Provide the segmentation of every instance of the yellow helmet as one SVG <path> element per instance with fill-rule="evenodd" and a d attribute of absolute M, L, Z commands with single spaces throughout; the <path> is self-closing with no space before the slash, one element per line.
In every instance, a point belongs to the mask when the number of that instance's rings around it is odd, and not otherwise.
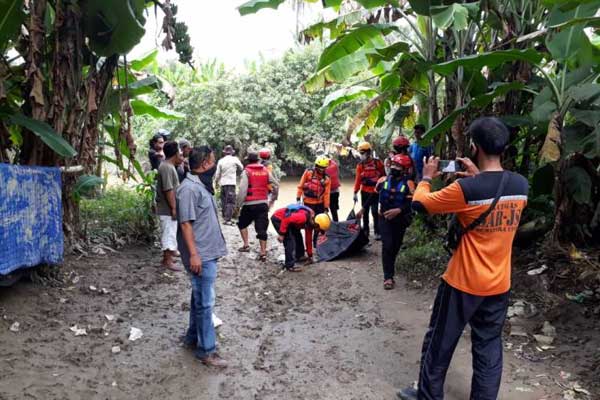
<path fill-rule="evenodd" d="M 318 156 L 315 161 L 315 164 L 317 167 L 326 168 L 328 167 L 330 162 L 329 158 L 328 158 L 324 156 Z"/>
<path fill-rule="evenodd" d="M 370 143 L 366 142 L 361 142 L 358 146 L 358 151 L 367 151 L 371 150 L 371 146 Z"/>
<path fill-rule="evenodd" d="M 325 231 L 326 231 L 330 228 L 331 224 L 331 220 L 328 214 L 322 213 L 315 216 L 315 224 L 318 225 L 319 229 Z"/>

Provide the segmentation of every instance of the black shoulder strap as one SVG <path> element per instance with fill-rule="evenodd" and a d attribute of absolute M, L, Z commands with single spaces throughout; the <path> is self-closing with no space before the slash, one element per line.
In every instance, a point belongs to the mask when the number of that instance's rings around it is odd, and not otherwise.
<path fill-rule="evenodd" d="M 504 171 L 502 175 L 501 181 L 494 199 L 489 208 L 484 212 L 470 224 L 462 230 L 465 232 L 465 233 L 475 228 L 485 221 L 488 216 L 493 210 L 501 197 L 505 187 L 508 180 L 509 174 L 507 171 Z"/>

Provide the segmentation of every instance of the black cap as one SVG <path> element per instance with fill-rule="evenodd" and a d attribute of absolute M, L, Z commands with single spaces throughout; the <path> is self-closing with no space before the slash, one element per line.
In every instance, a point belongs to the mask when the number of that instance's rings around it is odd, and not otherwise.
<path fill-rule="evenodd" d="M 249 152 L 247 156 L 247 160 L 250 162 L 257 162 L 259 159 L 258 153 L 254 152 Z"/>

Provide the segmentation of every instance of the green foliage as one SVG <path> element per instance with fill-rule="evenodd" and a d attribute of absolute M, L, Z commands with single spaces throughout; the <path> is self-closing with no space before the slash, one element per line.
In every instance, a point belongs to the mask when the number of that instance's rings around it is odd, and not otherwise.
<path fill-rule="evenodd" d="M 130 100 L 131 107 L 135 115 L 149 115 L 154 118 L 171 119 L 179 119 L 183 118 L 183 114 L 178 112 L 173 111 L 165 108 L 155 106 L 146 102 L 146 101 L 138 99 Z"/>
<path fill-rule="evenodd" d="M 412 279 L 423 279 L 427 281 L 437 276 L 445 269 L 449 257 L 447 252 L 444 247 L 444 243 L 440 233 L 433 231 L 424 224 L 424 217 L 419 215 L 414 218 L 413 222 L 407 231 L 404 239 L 404 243 L 396 259 L 396 268 L 401 274 L 406 274 Z"/>
<path fill-rule="evenodd" d="M 151 210 L 152 200 L 146 196 L 142 196 L 136 191 L 123 186 L 111 187 L 101 196 L 94 198 L 83 198 L 80 203 L 81 215 L 81 221 L 88 239 L 98 239 L 108 242 L 120 241 L 131 242 L 151 240 L 155 227 L 155 222 Z"/>
<path fill-rule="evenodd" d="M 315 154 L 308 145 L 320 143 L 339 142 L 343 135 L 343 127 L 346 117 L 352 114 L 347 106 L 333 112 L 332 116 L 324 121 L 319 118 L 319 109 L 327 94 L 323 92 L 312 96 L 305 95 L 299 88 L 314 68 L 317 61 L 316 50 L 311 47 L 299 52 L 288 52 L 280 60 L 266 61 L 253 72 L 237 75 L 223 72 L 223 68 L 212 68 L 206 79 L 199 79 L 197 73 L 190 70 L 178 77 L 174 109 L 186 116 L 181 120 L 164 124 L 136 117 L 135 130 L 140 138 L 138 142 L 140 148 L 147 148 L 147 140 L 160 127 L 170 129 L 176 137 L 184 137 L 196 144 L 208 144 L 220 150 L 226 144 L 233 144 L 243 157 L 249 147 L 258 148 L 268 144 L 273 149 L 277 158 L 286 163 L 304 163 L 313 158 Z M 154 97 L 155 103 L 165 104 L 167 100 Z M 197 70 L 203 70 L 202 65 Z"/>
<path fill-rule="evenodd" d="M 81 175 L 78 179 L 72 191 L 71 195 L 76 201 L 80 201 L 83 196 L 90 196 L 95 188 L 103 184 L 104 180 L 98 176 L 92 175 Z"/>
<path fill-rule="evenodd" d="M 83 4 L 84 26 L 87 34 L 90 39 L 90 48 L 99 56 L 110 56 L 114 54 L 126 54 L 139 42 L 145 33 L 143 12 L 145 5 L 143 1 L 125 0 L 86 0 Z"/>
<path fill-rule="evenodd" d="M 25 17 L 23 10 L 23 0 L 0 0 L 0 50 L 3 50 L 9 40 L 11 40 L 17 35 L 19 28 Z"/>
<path fill-rule="evenodd" d="M 36 135 L 49 147 L 59 155 L 66 158 L 73 157 L 77 154 L 76 150 L 51 127 L 46 123 L 28 117 L 22 114 L 18 113 L 9 117 L 10 122 L 12 123 L 28 129 Z"/>
<path fill-rule="evenodd" d="M 239 6 L 238 10 L 241 16 L 245 15 L 255 13 L 261 9 L 268 8 L 276 9 L 286 0 L 251 0 Z"/>

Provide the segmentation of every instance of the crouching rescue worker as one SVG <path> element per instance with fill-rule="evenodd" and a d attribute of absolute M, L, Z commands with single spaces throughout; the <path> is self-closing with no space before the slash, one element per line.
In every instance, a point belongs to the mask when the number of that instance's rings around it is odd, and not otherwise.
<path fill-rule="evenodd" d="M 363 142 L 359 144 L 358 149 L 362 161 L 356 166 L 356 174 L 354 188 L 354 202 L 357 202 L 359 189 L 361 194 L 361 205 L 367 210 L 362 214 L 363 224 L 362 228 L 366 235 L 369 236 L 369 209 L 364 207 L 370 198 L 375 198 L 368 204 L 374 221 L 374 226 L 375 240 L 380 240 L 380 236 L 378 216 L 378 207 L 377 196 L 375 188 L 380 178 L 386 175 L 383 162 L 379 159 L 373 158 L 371 146 L 368 142 Z"/>
<path fill-rule="evenodd" d="M 410 177 L 412 162 L 409 156 L 401 154 L 395 154 L 391 159 L 389 176 L 380 178 L 376 188 L 379 197 L 371 197 L 357 215 L 358 219 L 369 209 L 371 201 L 379 201 L 379 228 L 381 233 L 383 274 L 384 281 L 383 286 L 386 291 L 394 288 L 395 262 L 398 253 L 402 245 L 405 232 L 412 220 L 411 199 L 416 185 Z"/>
<path fill-rule="evenodd" d="M 324 156 L 317 156 L 314 167 L 306 170 L 303 175 L 298 186 L 296 201 L 299 202 L 302 200 L 304 205 L 308 207 L 314 211 L 315 215 L 328 212 L 330 205 L 331 180 L 325 171 L 329 166 L 329 159 Z M 313 240 L 316 244 L 316 234 Z"/>
<path fill-rule="evenodd" d="M 277 198 L 278 192 L 278 182 L 263 164 L 259 163 L 259 157 L 257 153 L 249 153 L 247 159 L 249 163 L 245 168 L 241 176 L 240 187 L 237 200 L 238 207 L 242 205 L 238 222 L 238 226 L 243 242 L 243 246 L 238 250 L 241 252 L 249 252 L 248 226 L 253 222 L 260 245 L 259 261 L 266 261 L 268 218 L 269 209 Z M 271 197 L 269 201 L 269 190 L 271 190 Z"/>
<path fill-rule="evenodd" d="M 316 215 L 313 210 L 305 206 L 299 204 L 295 204 L 287 207 L 276 210 L 271 218 L 271 221 L 278 234 L 278 241 L 284 244 L 285 258 L 284 269 L 294 272 L 302 270 L 295 266 L 296 261 L 306 261 L 308 265 L 313 262 L 313 251 L 312 236 L 313 230 L 323 232 L 328 230 L 331 224 L 329 216 L 323 213 Z M 302 228 L 305 230 L 305 235 L 306 251 L 307 257 L 304 256 L 305 250 L 301 232 Z"/>

